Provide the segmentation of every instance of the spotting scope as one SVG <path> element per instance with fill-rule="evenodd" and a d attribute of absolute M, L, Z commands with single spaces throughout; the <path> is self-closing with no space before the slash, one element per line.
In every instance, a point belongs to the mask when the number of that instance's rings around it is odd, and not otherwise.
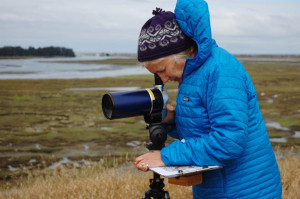
<path fill-rule="evenodd" d="M 103 96 L 102 101 L 102 109 L 104 114 L 106 118 L 111 120 L 116 119 L 143 115 L 146 123 L 159 123 L 163 120 L 166 115 L 165 105 L 168 101 L 168 97 L 167 93 L 164 89 L 164 85 L 162 81 L 159 76 L 154 74 L 155 84 L 154 88 L 148 89 L 143 89 L 134 91 L 120 92 L 115 92 L 107 93 Z"/>

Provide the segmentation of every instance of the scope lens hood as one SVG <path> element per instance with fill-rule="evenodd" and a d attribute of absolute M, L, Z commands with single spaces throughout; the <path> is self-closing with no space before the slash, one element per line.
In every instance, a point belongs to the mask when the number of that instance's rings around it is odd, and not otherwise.
<path fill-rule="evenodd" d="M 113 120 L 113 115 L 115 108 L 115 104 L 113 96 L 109 93 L 108 93 L 104 95 L 102 99 L 102 109 L 104 114 L 106 118 L 111 120 L 112 118 Z"/>

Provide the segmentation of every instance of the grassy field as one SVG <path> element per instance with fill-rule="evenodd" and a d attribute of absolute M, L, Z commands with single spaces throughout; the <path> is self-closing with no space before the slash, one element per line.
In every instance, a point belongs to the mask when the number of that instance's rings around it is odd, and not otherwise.
<path fill-rule="evenodd" d="M 149 140 L 147 131 L 143 122 L 143 117 L 136 117 L 117 120 L 112 121 L 105 119 L 102 113 L 101 102 L 102 97 L 109 89 L 109 87 L 131 86 L 135 86 L 143 88 L 148 88 L 153 86 L 153 76 L 138 76 L 136 77 L 127 77 L 81 80 L 77 79 L 71 80 L 0 80 L 0 161 L 0 179 L 5 179 L 7 175 L 11 175 L 8 165 L 14 168 L 19 167 L 46 167 L 50 165 L 54 162 L 60 160 L 64 157 L 69 157 L 73 159 L 80 159 L 99 160 L 99 158 L 108 154 L 121 155 L 126 152 L 130 152 L 134 154 L 140 153 L 141 149 L 127 146 L 127 142 L 137 141 L 141 143 L 140 148 L 144 149 L 143 143 Z M 90 88 L 93 87 L 107 87 L 107 91 L 71 91 L 66 89 L 75 88 Z M 89 150 L 84 154 L 84 146 L 89 146 Z M 171 84 L 169 88 L 176 88 L 175 84 Z M 174 98 L 176 93 L 170 93 Z M 33 158 L 34 162 L 30 162 Z"/>
<path fill-rule="evenodd" d="M 88 199 L 93 198 L 106 199 L 141 198 L 143 193 L 149 189 L 149 178 L 152 177 L 150 172 L 147 173 L 139 172 L 134 168 L 132 164 L 127 164 L 120 166 L 116 165 L 110 168 L 103 166 L 104 161 L 100 161 L 97 166 L 90 166 L 80 170 L 72 168 L 73 169 L 58 168 L 54 171 L 36 170 L 33 172 L 28 172 L 28 177 L 22 180 L 12 188 L 3 186 L 0 190 L 0 198 L 7 199 L 27 199 L 38 198 L 42 199 L 71 198 L 81 198 Z M 291 199 L 300 198 L 299 185 L 300 187 L 300 158 L 290 157 L 291 158 L 282 159 L 278 161 L 281 173 L 281 178 L 283 185 L 283 199 Z M 165 190 L 169 191 L 171 199 L 192 199 L 192 188 L 169 184 L 165 179 Z"/>
<path fill-rule="evenodd" d="M 114 78 L 91 79 L 51 80 L 0 80 L 0 185 L 7 185 L 7 189 L 2 193 L 13 193 L 12 198 L 18 198 L 18 189 L 14 188 L 14 183 L 19 182 L 21 176 L 30 176 L 28 170 L 35 170 L 44 172 L 43 168 L 47 168 L 56 162 L 61 161 L 66 157 L 71 161 L 89 160 L 94 163 L 104 158 L 113 159 L 120 162 L 130 162 L 139 154 L 145 151 L 145 143 L 149 141 L 148 135 L 142 116 L 109 121 L 103 117 L 101 106 L 101 97 L 112 87 L 132 87 L 149 88 L 153 87 L 153 76 L 126 76 Z M 265 120 L 275 122 L 281 125 L 280 128 L 268 126 L 269 138 L 285 138 L 288 142 L 279 144 L 273 143 L 274 147 L 281 147 L 279 154 L 293 147 L 293 153 L 299 154 L 300 138 L 293 137 L 294 132 L 300 131 L 300 62 L 271 62 L 245 61 L 244 64 L 252 79 L 256 88 L 261 111 Z M 98 175 L 103 175 L 107 172 L 116 172 L 122 167 L 108 170 L 103 173 L 101 168 L 92 174 L 87 169 L 76 173 L 63 170 L 63 176 L 75 175 L 76 186 L 80 186 L 84 183 L 91 183 L 97 186 L 102 180 Z M 43 177 L 36 176 L 20 181 L 26 184 L 20 191 L 34 192 L 35 187 L 40 183 L 50 187 L 45 195 L 50 194 L 54 197 L 56 193 L 51 193 L 51 186 L 40 181 Z M 285 168 L 285 164 L 300 164 L 296 156 L 285 160 L 280 160 L 282 164 L 281 168 Z M 299 178 L 295 185 L 294 179 L 286 179 L 286 186 L 295 186 L 299 188 Z M 46 176 L 49 181 L 62 174 L 56 172 L 40 176 Z M 133 178 L 149 178 L 131 171 L 126 178 L 133 174 Z M 169 92 L 171 103 L 175 105 L 176 92 Z M 289 178 L 296 174 L 287 169 L 282 173 Z M 177 89 L 176 83 L 167 83 L 166 89 Z M 140 195 L 141 190 L 147 189 L 148 181 L 146 182 L 133 198 Z M 81 90 L 76 88 L 100 88 L 108 88 L 101 90 Z M 81 175 L 92 175 L 87 182 L 81 179 Z M 56 194 L 71 194 L 61 188 L 61 192 Z M 88 193 L 83 191 L 87 195 L 82 198 L 92 198 Z M 131 60 L 129 65 L 136 63 L 135 59 Z M 130 144 L 134 142 L 138 143 L 134 148 Z M 191 192 L 187 188 L 187 199 Z M 99 178 L 98 181 L 93 181 L 92 178 Z M 100 192 L 98 188 L 96 192 L 90 192 L 96 194 Z M 121 63 L 117 59 L 114 64 Z M 113 165 L 112 159 L 108 165 Z M 10 194 L 3 194 L 9 198 Z M 122 159 L 126 154 L 126 160 Z M 173 140 L 169 139 L 168 144 Z M 115 179 L 116 182 L 122 179 Z"/>

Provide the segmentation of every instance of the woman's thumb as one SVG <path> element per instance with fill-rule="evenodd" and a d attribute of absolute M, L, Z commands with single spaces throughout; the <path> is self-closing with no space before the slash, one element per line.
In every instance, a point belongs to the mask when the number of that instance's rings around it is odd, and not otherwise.
<path fill-rule="evenodd" d="M 167 111 L 174 111 L 175 109 L 175 107 L 168 103 L 167 105 L 166 103 L 166 107 Z"/>

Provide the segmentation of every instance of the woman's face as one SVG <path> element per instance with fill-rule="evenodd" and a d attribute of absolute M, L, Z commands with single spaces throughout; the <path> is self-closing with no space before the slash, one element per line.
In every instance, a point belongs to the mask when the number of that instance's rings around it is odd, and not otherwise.
<path fill-rule="evenodd" d="M 146 63 L 145 67 L 152 73 L 156 73 L 161 79 L 164 83 L 166 83 L 170 80 L 171 81 L 176 81 L 180 83 L 182 82 L 182 76 L 186 60 L 186 57 L 175 58 L 175 56 L 171 56 L 168 56 L 162 60 L 157 62 L 156 60 L 147 62 Z"/>

